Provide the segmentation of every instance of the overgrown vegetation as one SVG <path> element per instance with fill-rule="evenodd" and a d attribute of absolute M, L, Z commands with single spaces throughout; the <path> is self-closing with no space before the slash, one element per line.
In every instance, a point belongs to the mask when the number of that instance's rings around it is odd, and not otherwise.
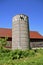
<path fill-rule="evenodd" d="M 6 38 L 0 38 L 0 47 L 1 49 L 5 47 L 6 46 L 8 37 L 4 37 Z"/>
<path fill-rule="evenodd" d="M 19 50 L 19 49 L 16 49 L 16 50 L 7 49 L 4 47 L 6 45 L 7 42 L 6 41 L 7 41 L 7 39 L 6 40 L 4 39 L 3 41 L 4 41 L 4 43 L 2 43 L 2 45 L 0 46 L 0 65 L 43 65 L 43 49 L 35 49 L 35 50 Z M 5 40 L 5 41 L 4 40 Z M 6 42 L 6 43 L 5 42 Z M 1 43 L 0 44 L 1 44 Z"/>
<path fill-rule="evenodd" d="M 1 50 L 0 48 L 0 65 L 43 65 L 43 50 L 42 49 L 38 50 L 25 50 L 23 51 L 18 49 L 11 51 L 13 50 L 7 49 L 3 49 Z"/>

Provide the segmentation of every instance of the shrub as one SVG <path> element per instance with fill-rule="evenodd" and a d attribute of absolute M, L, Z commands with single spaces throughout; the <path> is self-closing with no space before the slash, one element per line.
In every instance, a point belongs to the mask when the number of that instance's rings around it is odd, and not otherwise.
<path fill-rule="evenodd" d="M 41 50 L 37 50 L 37 52 L 36 52 L 33 50 L 21 50 L 17 49 L 15 50 L 3 49 L 2 51 L 1 49 L 0 56 L 0 65 L 39 65 L 37 64 L 42 65 L 43 65 L 43 53 L 42 55 L 43 50 L 39 49 Z M 36 53 L 37 55 L 34 54 Z M 34 59 L 33 57 L 34 55 Z M 3 53 L 3 51 L 4 51 L 4 52 Z M 15 59 L 16 59 L 16 60 L 15 61 Z"/>
<path fill-rule="evenodd" d="M 29 50 L 24 50 L 23 52 L 22 50 L 22 55 L 20 56 L 27 57 L 29 54 Z"/>
<path fill-rule="evenodd" d="M 4 49 L 0 49 L 0 52 L 3 53 L 7 53 L 11 51 L 11 49 L 3 48 Z"/>
<path fill-rule="evenodd" d="M 30 50 L 29 52 L 29 56 L 34 56 L 35 55 L 35 51 L 34 50 Z"/>
<path fill-rule="evenodd" d="M 38 49 L 34 49 L 35 53 L 36 53 Z"/>
<path fill-rule="evenodd" d="M 30 51 L 28 50 L 24 50 L 24 51 L 17 49 L 10 52 L 10 57 L 13 59 L 19 59 L 24 57 L 28 57 L 30 53 Z M 32 54 L 32 53 L 31 52 L 31 54 Z"/>
<path fill-rule="evenodd" d="M 1 49 L 6 46 L 8 38 L 6 37 L 4 38 L 0 38 L 0 47 Z"/>

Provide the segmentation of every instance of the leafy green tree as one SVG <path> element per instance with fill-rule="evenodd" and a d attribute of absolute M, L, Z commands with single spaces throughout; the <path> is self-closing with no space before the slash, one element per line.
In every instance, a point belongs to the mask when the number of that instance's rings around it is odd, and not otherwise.
<path fill-rule="evenodd" d="M 1 49 L 6 46 L 7 42 L 8 37 L 7 39 L 7 37 L 3 38 L 0 38 L 0 47 Z"/>

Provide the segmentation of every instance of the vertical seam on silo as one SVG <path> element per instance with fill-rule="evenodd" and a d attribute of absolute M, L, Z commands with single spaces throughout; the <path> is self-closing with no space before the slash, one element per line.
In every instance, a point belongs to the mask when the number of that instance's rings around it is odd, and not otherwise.
<path fill-rule="evenodd" d="M 20 19 L 19 22 L 19 46 L 20 48 L 21 40 L 21 34 L 20 23 Z"/>

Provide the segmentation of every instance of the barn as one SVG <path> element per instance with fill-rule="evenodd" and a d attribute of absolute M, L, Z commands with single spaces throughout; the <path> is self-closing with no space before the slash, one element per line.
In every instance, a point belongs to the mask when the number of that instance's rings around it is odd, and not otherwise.
<path fill-rule="evenodd" d="M 39 32 L 35 31 L 30 31 L 30 44 L 31 48 L 34 48 L 39 47 L 37 48 L 42 47 L 43 47 L 43 37 Z M 7 39 L 8 44 L 5 46 L 8 48 L 12 48 L 12 29 L 4 28 L 0 28 L 0 38 L 3 38 L 8 37 L 8 41 Z"/>

